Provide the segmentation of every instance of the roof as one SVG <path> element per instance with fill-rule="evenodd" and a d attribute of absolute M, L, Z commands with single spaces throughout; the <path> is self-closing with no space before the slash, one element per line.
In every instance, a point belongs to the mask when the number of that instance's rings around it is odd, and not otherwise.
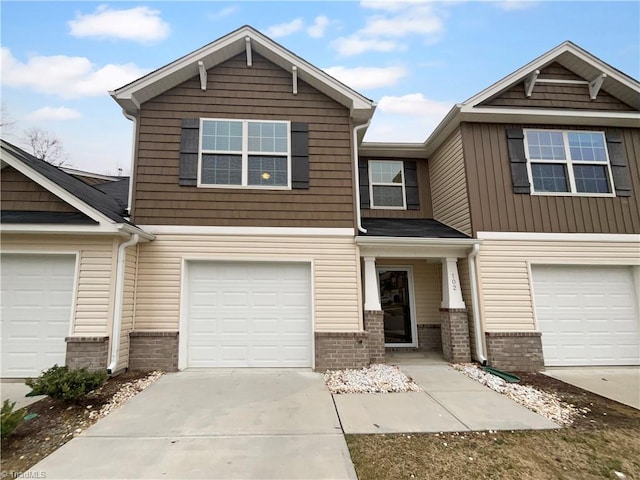
<path fill-rule="evenodd" d="M 360 94 L 272 40 L 250 26 L 246 25 L 238 29 L 114 91 L 109 93 L 127 114 L 136 115 L 141 104 L 190 79 L 199 75 L 199 62 L 203 62 L 204 67 L 208 70 L 246 51 L 249 45 L 252 50 L 290 73 L 295 66 L 299 78 L 349 109 L 357 123 L 366 123 L 372 116 L 375 109 L 374 102 Z"/>
<path fill-rule="evenodd" d="M 122 205 L 115 199 L 103 192 L 85 183 L 72 175 L 65 172 L 61 169 L 46 162 L 1 139 L 1 149 L 3 153 L 9 153 L 12 157 L 57 185 L 67 192 L 110 219 L 116 223 L 122 223 L 131 224 L 124 216 L 126 213 Z"/>
<path fill-rule="evenodd" d="M 640 82 L 608 64 L 570 41 L 565 41 L 492 85 L 461 103 L 455 105 L 444 118 L 425 142 L 426 154 L 430 156 L 463 121 L 482 122 L 527 123 L 532 121 L 550 124 L 601 125 L 605 119 L 608 126 L 637 127 L 640 123 Z M 606 75 L 600 88 L 634 108 L 636 112 L 598 111 L 577 111 L 565 109 L 523 108 L 506 108 L 482 106 L 480 104 L 526 80 L 535 70 L 541 70 L 555 61 L 586 80 L 593 81 L 602 74 Z"/>
<path fill-rule="evenodd" d="M 435 220 L 431 219 L 367 218 L 362 218 L 362 226 L 367 230 L 366 234 L 359 232 L 361 236 L 390 237 L 411 237 L 434 238 L 461 238 L 466 239 L 470 237 L 454 229 Z"/>
<path fill-rule="evenodd" d="M 125 211 L 126 210 L 128 203 L 129 185 L 130 181 L 129 177 L 120 177 L 116 180 L 94 185 L 95 188 L 101 191 L 117 201 Z"/>

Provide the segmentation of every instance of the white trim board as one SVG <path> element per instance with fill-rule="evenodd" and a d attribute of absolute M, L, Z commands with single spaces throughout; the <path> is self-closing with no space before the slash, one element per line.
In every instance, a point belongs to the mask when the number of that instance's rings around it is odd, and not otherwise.
<path fill-rule="evenodd" d="M 351 228 L 332 228 L 294 227 L 261 227 L 207 226 L 190 226 L 168 225 L 139 225 L 138 227 L 149 233 L 156 235 L 161 234 L 205 235 L 245 235 L 250 236 L 267 235 L 290 236 L 343 236 L 353 237 L 355 234 L 355 229 Z"/>
<path fill-rule="evenodd" d="M 595 241 L 600 242 L 640 243 L 640 234 L 610 234 L 588 233 L 549 233 L 527 232 L 490 232 L 481 231 L 477 232 L 477 239 L 488 240 L 504 240 L 527 241 L 558 241 L 581 242 Z"/>

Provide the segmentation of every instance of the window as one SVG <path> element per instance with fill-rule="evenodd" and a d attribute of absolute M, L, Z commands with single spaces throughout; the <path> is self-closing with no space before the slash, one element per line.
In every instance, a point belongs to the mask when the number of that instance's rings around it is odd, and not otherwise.
<path fill-rule="evenodd" d="M 402 161 L 393 161 L 371 160 L 369 163 L 369 182 L 370 188 L 371 208 L 406 209 L 405 192 L 405 181 Z"/>
<path fill-rule="evenodd" d="M 290 188 L 290 131 L 289 122 L 279 121 L 258 121 L 201 119 L 199 182 L 200 186 L 267 188 Z"/>
<path fill-rule="evenodd" d="M 607 152 L 604 132 L 579 131 L 525 130 L 525 145 L 529 169 L 529 174 L 534 193 L 561 194 L 613 195 L 611 168 Z"/>

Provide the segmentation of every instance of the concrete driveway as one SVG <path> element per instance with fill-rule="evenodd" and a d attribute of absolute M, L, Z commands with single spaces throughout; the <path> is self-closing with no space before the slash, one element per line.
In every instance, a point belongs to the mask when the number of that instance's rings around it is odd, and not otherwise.
<path fill-rule="evenodd" d="M 224 479 L 357 479 L 331 396 L 324 385 L 322 374 L 293 371 L 210 371 L 188 371 L 166 375 L 120 408 L 32 468 L 30 472 L 45 472 L 47 479 L 103 479 L 124 478 L 157 479 L 161 478 Z"/>
<path fill-rule="evenodd" d="M 570 384 L 624 404 L 640 409 L 640 366 L 632 366 L 630 367 L 548 367 L 542 373 Z"/>
<path fill-rule="evenodd" d="M 15 410 L 25 407 L 45 398 L 45 396 L 25 397 L 32 389 L 24 384 L 24 381 L 7 381 L 3 380 L 0 384 L 0 397 L 1 401 L 7 400 L 11 403 L 15 402 Z"/>

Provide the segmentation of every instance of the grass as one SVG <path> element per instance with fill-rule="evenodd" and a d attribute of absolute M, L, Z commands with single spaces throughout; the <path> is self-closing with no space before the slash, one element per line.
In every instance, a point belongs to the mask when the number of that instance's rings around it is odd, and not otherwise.
<path fill-rule="evenodd" d="M 584 429 L 580 428 L 559 430 L 500 432 L 467 432 L 461 433 L 393 435 L 346 435 L 347 441 L 359 480 L 410 479 L 558 479 L 616 479 L 614 471 L 623 472 L 629 479 L 640 479 L 640 428 L 613 427 L 606 429 Z"/>

